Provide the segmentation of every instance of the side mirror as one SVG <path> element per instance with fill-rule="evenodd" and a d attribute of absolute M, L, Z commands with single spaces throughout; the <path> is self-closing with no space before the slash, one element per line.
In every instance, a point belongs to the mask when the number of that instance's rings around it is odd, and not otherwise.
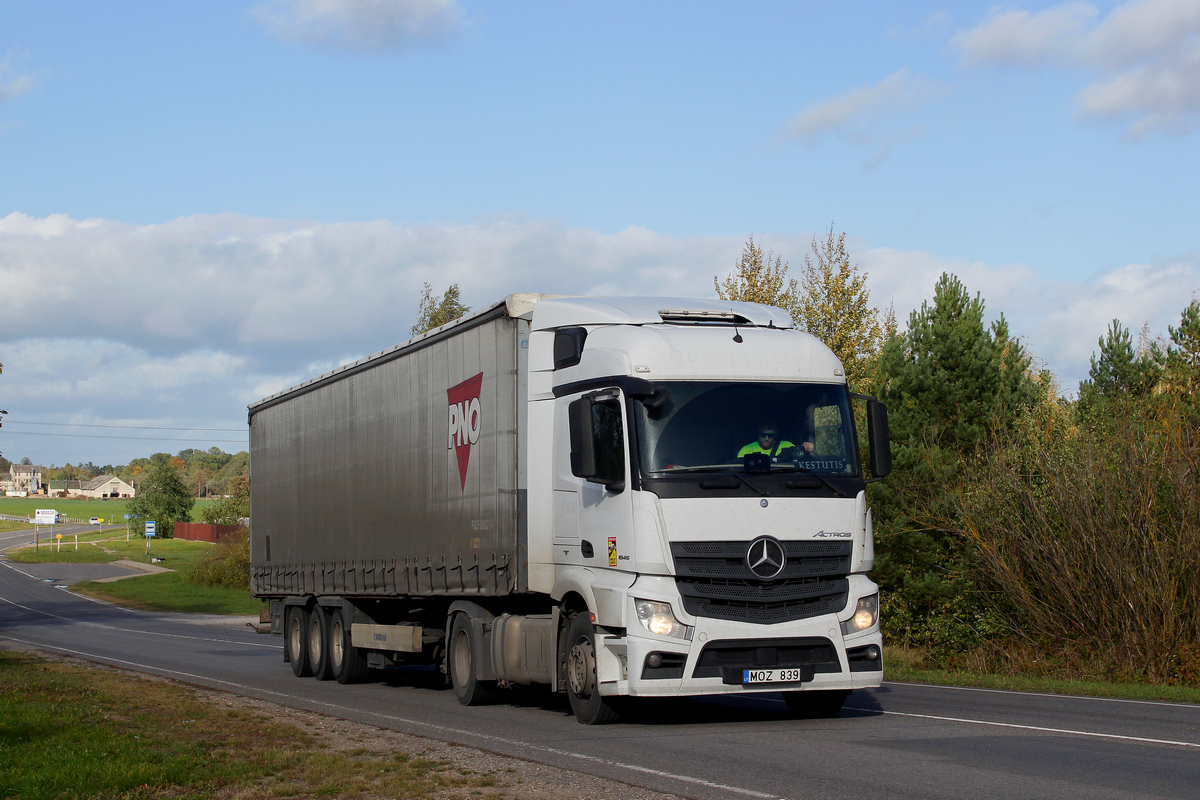
<path fill-rule="evenodd" d="M 873 478 L 881 478 L 889 474 L 892 469 L 892 464 L 887 410 L 885 403 L 872 399 L 867 401 L 867 414 L 868 436 L 870 451 L 869 464 Z"/>
<path fill-rule="evenodd" d="M 569 426 L 571 471 L 574 476 L 590 480 L 595 477 L 597 471 L 594 433 L 592 427 L 592 400 L 588 397 L 583 397 L 570 403 L 568 407 L 568 422 Z"/>
<path fill-rule="evenodd" d="M 620 492 L 624 490 L 625 472 L 625 449 L 620 407 L 612 397 L 598 397 L 594 394 L 580 398 L 568 405 L 569 432 L 571 449 L 570 461 L 573 475 L 605 486 L 609 491 Z"/>

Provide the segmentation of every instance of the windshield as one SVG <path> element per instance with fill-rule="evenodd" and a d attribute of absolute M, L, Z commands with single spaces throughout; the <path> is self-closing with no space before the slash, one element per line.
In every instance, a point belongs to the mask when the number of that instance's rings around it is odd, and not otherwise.
<path fill-rule="evenodd" d="M 749 471 L 797 470 L 829 475 L 857 475 L 858 468 L 848 396 L 844 385 L 678 381 L 660 383 L 671 392 L 666 402 L 656 408 L 641 407 L 639 418 L 639 446 L 643 473 L 650 475 L 742 469 Z"/>

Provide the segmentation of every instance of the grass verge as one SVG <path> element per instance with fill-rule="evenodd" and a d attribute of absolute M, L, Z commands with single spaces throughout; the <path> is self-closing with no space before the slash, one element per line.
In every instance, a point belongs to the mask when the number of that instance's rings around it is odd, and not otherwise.
<path fill-rule="evenodd" d="M 187 687 L 92 666 L 85 668 L 21 653 L 0 651 L 0 797 L 28 800 L 35 798 L 120 798 L 128 800 L 157 797 L 188 798 L 215 797 L 261 800 L 268 798 L 368 797 L 447 798 L 489 795 L 499 782 L 495 774 L 470 772 L 446 760 L 417 758 L 405 753 L 373 752 L 365 748 L 340 753 L 320 746 L 313 734 L 240 707 L 221 708 Z"/>
<path fill-rule="evenodd" d="M 252 598 L 248 589 L 232 589 L 197 585 L 185 581 L 179 572 L 163 572 L 106 583 L 87 581 L 76 584 L 71 588 L 81 593 L 121 605 L 142 610 L 187 613 L 252 615 L 264 608 L 262 601 Z"/>
<path fill-rule="evenodd" d="M 71 587 L 81 593 L 121 605 L 144 610 L 185 613 L 254 615 L 264 607 L 262 602 L 251 597 L 247 588 L 225 588 L 194 584 L 184 580 L 213 549 L 213 544 L 173 539 L 153 541 L 148 554 L 144 540 L 132 539 L 128 542 L 120 537 L 106 539 L 95 544 L 82 544 L 76 552 L 73 541 L 59 550 L 43 545 L 38 549 L 26 547 L 11 551 L 6 556 L 12 560 L 24 563 L 109 563 L 120 558 L 149 564 L 153 558 L 163 559 L 162 565 L 173 571 L 127 578 L 113 582 L 84 581 Z"/>
<path fill-rule="evenodd" d="M 1121 683 L 1053 678 L 1025 675 L 1000 674 L 923 668 L 924 657 L 920 650 L 886 646 L 884 656 L 886 682 L 918 683 L 1068 695 L 1103 697 L 1133 700 L 1174 702 L 1200 704 L 1200 690 L 1182 686 L 1168 686 L 1145 683 Z"/>

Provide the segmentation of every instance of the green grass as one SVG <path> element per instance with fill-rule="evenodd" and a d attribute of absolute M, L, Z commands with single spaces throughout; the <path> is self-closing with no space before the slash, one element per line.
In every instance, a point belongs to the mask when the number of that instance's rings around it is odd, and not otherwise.
<path fill-rule="evenodd" d="M 296 725 L 274 722 L 251 710 L 218 706 L 187 687 L 90 666 L 86 669 L 25 654 L 0 652 L 0 797 L 27 800 L 35 798 L 201 798 L 215 795 L 259 800 L 280 797 L 305 799 L 330 796 L 430 798 L 438 796 L 474 794 L 496 782 L 491 774 L 461 773 L 452 763 L 419 758 L 378 748 L 343 754 L 321 746 L 319 740 Z"/>
<path fill-rule="evenodd" d="M 75 549 L 74 539 L 64 537 L 61 549 L 44 542 L 39 548 L 25 547 L 9 551 L 6 555 L 10 560 L 21 563 L 109 563 L 121 557 L 107 552 L 90 543 L 86 543 L 81 539 L 78 550 Z"/>
<path fill-rule="evenodd" d="M 109 533 L 103 542 L 105 548 L 114 551 L 110 554 L 91 544 L 81 544 L 79 550 L 75 551 L 73 540 L 65 540 L 60 552 L 45 544 L 38 549 L 28 547 L 9 551 L 8 556 L 11 560 L 26 563 L 109 563 L 120 558 L 149 564 L 154 556 L 164 559 L 160 565 L 174 571 L 133 577 L 113 582 L 84 581 L 72 587 L 81 593 L 121 605 L 146 610 L 185 613 L 256 615 L 263 607 L 262 602 L 251 597 L 248 589 L 234 589 L 197 585 L 184 580 L 201 560 L 212 551 L 214 544 L 173 539 L 152 541 L 149 554 L 144 540 L 133 538 L 127 543 L 123 537 L 113 539 Z"/>
<path fill-rule="evenodd" d="M 29 523 L 6 520 L 0 520 L 0 532 L 5 532 L 24 529 L 32 527 Z"/>
<path fill-rule="evenodd" d="M 0 515 L 21 516 L 32 517 L 36 509 L 55 509 L 65 518 L 86 522 L 92 517 L 104 518 L 106 529 L 110 521 L 123 526 L 128 500 L 67 499 L 43 497 L 23 498 L 0 497 Z M 199 523 L 201 510 L 215 500 L 203 499 L 196 502 L 192 510 L 191 520 Z"/>
<path fill-rule="evenodd" d="M 185 581 L 179 572 L 164 572 L 129 578 L 108 583 L 86 581 L 73 585 L 73 589 L 87 595 L 137 609 L 180 613 L 231 614 L 249 615 L 258 613 L 264 606 L 262 601 L 252 598 L 248 589 L 230 589 L 197 585 Z"/>
<path fill-rule="evenodd" d="M 1119 683 L 1085 680 L 1073 680 L 1021 675 L 1009 675 L 925 668 L 921 666 L 922 656 L 919 651 L 908 651 L 903 648 L 887 646 L 884 654 L 885 678 L 889 682 L 931 684 L 1054 694 L 1100 697 L 1135 700 L 1171 702 L 1200 704 L 1200 689 L 1178 686 L 1168 686 L 1145 683 Z"/>

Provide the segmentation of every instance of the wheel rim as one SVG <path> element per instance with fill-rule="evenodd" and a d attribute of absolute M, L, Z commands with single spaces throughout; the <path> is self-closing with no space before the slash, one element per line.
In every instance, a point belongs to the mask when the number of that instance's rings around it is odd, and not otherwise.
<path fill-rule="evenodd" d="M 570 690 L 577 696 L 586 700 L 592 696 L 594 688 L 595 662 L 594 651 L 590 641 L 582 637 L 571 649 L 568 661 L 568 679 Z"/>
<path fill-rule="evenodd" d="M 289 630 L 289 639 L 290 655 L 293 660 L 299 659 L 301 655 L 302 637 L 302 628 L 299 618 L 293 615 Z"/>
<path fill-rule="evenodd" d="M 309 651 L 314 662 L 320 661 L 322 653 L 322 647 L 320 625 L 318 619 L 314 617 L 309 629 Z"/>
<path fill-rule="evenodd" d="M 458 630 L 453 638 L 452 669 L 452 678 L 456 686 L 461 687 L 465 686 L 471 669 L 471 653 L 467 634 L 465 630 Z"/>
<path fill-rule="evenodd" d="M 330 657 L 331 663 L 335 671 L 341 668 L 344 653 L 343 652 L 343 626 L 341 620 L 339 619 L 333 622 L 331 633 L 331 646 Z"/>

